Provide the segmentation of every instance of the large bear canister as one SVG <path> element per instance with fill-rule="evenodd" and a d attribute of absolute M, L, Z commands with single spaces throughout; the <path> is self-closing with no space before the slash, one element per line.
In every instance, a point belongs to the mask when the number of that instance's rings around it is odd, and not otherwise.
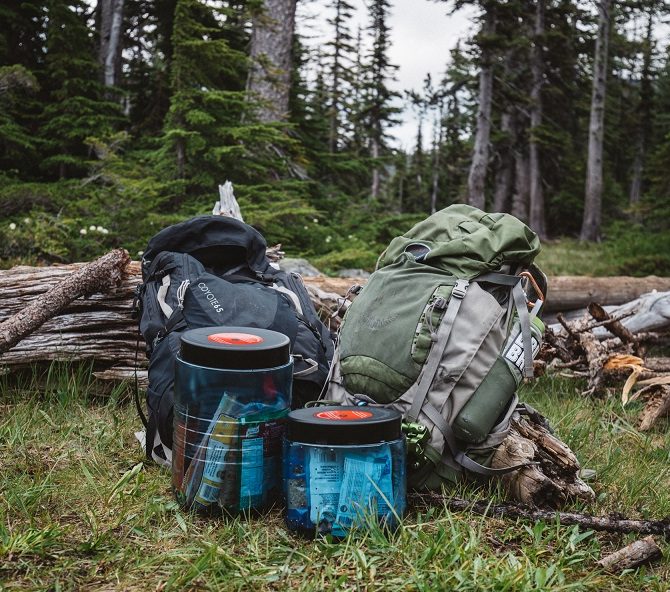
<path fill-rule="evenodd" d="M 360 528 L 375 523 L 390 527 L 396 526 L 406 507 L 406 456 L 405 441 L 401 428 L 402 416 L 397 410 L 364 406 L 323 406 L 293 410 L 288 417 L 284 461 L 284 492 L 286 500 L 285 520 L 289 529 L 305 535 L 326 534 L 342 537 L 353 528 Z"/>
<path fill-rule="evenodd" d="M 242 511 L 263 509 L 278 499 L 281 493 L 281 464 L 284 429 L 290 405 L 293 367 L 288 337 L 275 331 L 243 327 L 208 327 L 189 330 L 183 333 L 175 368 L 174 435 L 172 454 L 172 483 L 176 498 L 182 507 L 209 514 L 234 514 Z"/>

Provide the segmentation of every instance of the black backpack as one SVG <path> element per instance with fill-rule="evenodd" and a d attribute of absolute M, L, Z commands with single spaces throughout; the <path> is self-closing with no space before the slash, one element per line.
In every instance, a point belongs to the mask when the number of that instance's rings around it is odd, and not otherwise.
<path fill-rule="evenodd" d="M 161 464 L 170 464 L 172 441 L 174 362 L 180 346 L 180 333 L 187 329 L 220 325 L 254 327 L 278 331 L 289 336 L 294 364 L 293 407 L 302 406 L 305 402 L 318 398 L 327 377 L 334 347 L 331 333 L 319 319 L 299 274 L 283 272 L 272 266 L 266 256 L 266 243 L 262 235 L 250 226 L 233 218 L 218 216 L 202 216 L 165 228 L 151 239 L 143 255 L 142 264 L 143 283 L 137 290 L 139 306 L 139 329 L 145 339 L 149 364 L 146 400 L 148 413 L 145 418 L 147 457 Z"/>

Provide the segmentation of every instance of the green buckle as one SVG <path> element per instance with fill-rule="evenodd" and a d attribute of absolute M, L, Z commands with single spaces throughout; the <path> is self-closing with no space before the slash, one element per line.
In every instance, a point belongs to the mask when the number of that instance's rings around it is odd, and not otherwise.
<path fill-rule="evenodd" d="M 412 471 L 419 471 L 429 460 L 426 454 L 426 447 L 430 439 L 430 432 L 425 425 L 415 422 L 402 422 L 402 430 L 406 438 L 407 446 L 407 452 L 408 468 Z"/>

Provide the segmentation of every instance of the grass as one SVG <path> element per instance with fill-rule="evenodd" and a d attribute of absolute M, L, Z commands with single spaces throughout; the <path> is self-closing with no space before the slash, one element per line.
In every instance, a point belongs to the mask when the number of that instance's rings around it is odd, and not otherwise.
<path fill-rule="evenodd" d="M 670 275 L 670 251 L 666 248 L 670 243 L 670 232 L 666 230 L 650 231 L 646 232 L 635 228 L 624 228 L 613 226 L 610 233 L 602 243 L 581 242 L 570 238 L 542 242 L 542 250 L 536 261 L 548 275 L 581 275 L 594 277 L 620 275 L 642 276 L 653 275 L 665 276 Z"/>
<path fill-rule="evenodd" d="M 173 500 L 167 472 L 145 462 L 133 432 L 140 427 L 124 387 L 103 395 L 86 370 L 54 366 L 47 377 L 34 376 L 0 380 L 0 590 L 202 590 L 325 590 L 666 590 L 670 571 L 669 560 L 616 577 L 603 573 L 593 565 L 599 556 L 632 540 L 630 536 L 594 534 L 553 522 L 532 524 L 451 513 L 443 509 L 412 510 L 397 531 L 391 534 L 376 530 L 336 543 L 325 540 L 307 541 L 286 531 L 279 510 L 251 519 L 204 519 L 183 512 Z M 670 437 L 663 428 L 646 436 L 633 429 L 634 408 L 623 410 L 615 399 L 604 401 L 583 400 L 578 393 L 580 385 L 570 380 L 544 377 L 523 392 L 523 397 L 546 413 L 586 466 L 597 470 L 595 513 L 620 512 L 633 516 L 658 518 L 670 515 L 670 467 L 668 456 Z M 465 490 L 458 493 L 478 499 L 499 497 L 497 490 Z"/>

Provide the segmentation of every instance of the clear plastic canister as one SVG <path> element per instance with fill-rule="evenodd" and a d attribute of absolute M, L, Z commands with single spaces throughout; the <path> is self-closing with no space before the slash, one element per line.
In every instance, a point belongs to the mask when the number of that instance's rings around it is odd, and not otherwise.
<path fill-rule="evenodd" d="M 397 526 L 406 508 L 406 446 L 401 431 L 401 415 L 395 410 L 367 407 L 343 407 L 310 408 L 293 411 L 289 415 L 284 457 L 284 492 L 286 500 L 285 521 L 289 529 L 305 535 L 330 534 L 339 537 L 345 536 L 349 530 L 363 528 L 372 523 L 392 528 Z"/>
<path fill-rule="evenodd" d="M 210 514 L 233 513 L 266 508 L 280 497 L 282 445 L 285 424 L 290 404 L 293 365 L 288 352 L 288 338 L 282 334 L 265 330 L 245 328 L 215 327 L 188 331 L 182 336 L 181 350 L 176 362 L 175 374 L 174 429 L 172 456 L 172 483 L 177 501 L 185 508 Z"/>

